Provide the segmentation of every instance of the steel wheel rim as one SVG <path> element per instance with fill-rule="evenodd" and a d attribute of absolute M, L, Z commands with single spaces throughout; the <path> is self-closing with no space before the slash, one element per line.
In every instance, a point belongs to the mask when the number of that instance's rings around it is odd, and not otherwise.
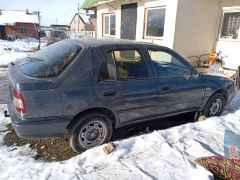
<path fill-rule="evenodd" d="M 209 115 L 213 116 L 217 115 L 220 111 L 222 107 L 222 100 L 220 99 L 215 99 L 217 100 L 213 101 L 209 109 Z"/>
<path fill-rule="evenodd" d="M 84 148 L 88 148 L 96 146 L 101 144 L 106 140 L 107 136 L 107 128 L 105 123 L 101 121 L 97 120 L 96 120 L 89 122 L 82 127 L 79 134 L 79 141 L 80 145 L 84 147 Z"/>

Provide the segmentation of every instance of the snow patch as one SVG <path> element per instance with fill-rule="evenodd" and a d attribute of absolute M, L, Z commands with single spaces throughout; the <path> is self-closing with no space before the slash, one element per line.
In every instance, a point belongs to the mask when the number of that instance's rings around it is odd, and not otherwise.
<path fill-rule="evenodd" d="M 240 91 L 228 107 L 228 111 L 224 116 L 208 118 L 206 121 L 188 124 L 164 130 L 155 131 L 151 133 L 130 138 L 115 142 L 117 150 L 108 155 L 103 152 L 103 145 L 89 150 L 81 154 L 66 161 L 61 162 L 47 163 L 36 161 L 32 158 L 36 154 L 28 145 L 20 147 L 7 147 L 2 144 L 2 139 L 6 133 L 0 133 L 0 172 L 3 179 L 79 179 L 156 179 L 213 179 L 212 174 L 200 166 L 195 164 L 194 160 L 199 157 L 214 155 L 224 155 L 224 148 L 223 141 L 224 137 L 224 130 L 228 129 L 236 133 L 240 133 Z M 10 120 L 0 115 L 0 130 L 4 130 L 6 125 Z M 1 109 L 7 108 L 1 105 Z"/>
<path fill-rule="evenodd" d="M 4 65 L 8 65 L 10 62 L 15 61 L 19 59 L 23 58 L 27 56 L 27 54 L 31 53 L 32 49 L 38 47 L 38 40 L 34 38 L 27 38 L 25 39 L 18 39 L 14 41 L 10 41 L 0 40 L 0 66 Z M 42 49 L 45 45 L 46 47 L 46 42 L 41 42 L 41 45 Z"/>

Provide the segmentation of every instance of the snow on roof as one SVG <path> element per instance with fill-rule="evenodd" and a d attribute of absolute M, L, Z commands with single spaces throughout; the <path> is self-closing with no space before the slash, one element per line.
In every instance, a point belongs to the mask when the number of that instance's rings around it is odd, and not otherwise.
<path fill-rule="evenodd" d="M 26 11 L 18 11 L 16 10 L 12 11 L 8 11 L 2 10 L 0 16 L 0 24 L 3 25 L 9 24 L 13 24 L 17 22 L 28 23 L 37 23 L 38 25 L 38 16 L 34 14 L 27 14 Z"/>
<path fill-rule="evenodd" d="M 84 21 L 84 23 L 90 24 L 89 18 L 90 17 L 83 14 L 80 14 L 80 15 Z"/>

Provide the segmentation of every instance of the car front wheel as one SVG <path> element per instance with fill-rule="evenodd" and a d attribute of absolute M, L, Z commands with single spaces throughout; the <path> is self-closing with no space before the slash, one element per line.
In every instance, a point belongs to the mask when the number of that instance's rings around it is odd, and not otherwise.
<path fill-rule="evenodd" d="M 70 129 L 70 145 L 72 149 L 76 152 L 80 152 L 91 148 L 105 143 L 109 141 L 112 135 L 112 131 L 113 131 L 111 120 L 106 116 L 102 114 L 94 113 L 92 114 L 86 114 L 83 118 L 79 118 L 78 122 L 74 125 L 72 129 Z"/>
<path fill-rule="evenodd" d="M 203 115 L 207 116 L 205 117 L 217 116 L 221 115 L 222 112 L 225 105 L 225 98 L 223 94 L 221 93 L 217 93 L 215 94 L 211 97 L 210 98 L 207 103 L 203 111 Z"/>

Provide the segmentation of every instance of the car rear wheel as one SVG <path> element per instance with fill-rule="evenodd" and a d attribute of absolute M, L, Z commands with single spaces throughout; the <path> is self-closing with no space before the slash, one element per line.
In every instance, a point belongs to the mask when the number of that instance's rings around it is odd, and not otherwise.
<path fill-rule="evenodd" d="M 109 141 L 112 135 L 113 128 L 112 125 L 112 121 L 106 116 L 102 114 L 96 113 L 87 114 L 82 117 L 78 119 L 77 123 L 73 125 L 73 126 L 70 130 L 70 145 L 72 149 L 76 152 L 80 152 L 94 147 L 105 143 Z"/>
<path fill-rule="evenodd" d="M 217 116 L 221 115 L 222 112 L 225 104 L 225 100 L 226 102 L 224 95 L 221 93 L 217 93 L 215 94 L 211 97 L 210 98 L 207 103 L 203 111 L 203 115 L 207 116 L 205 117 Z"/>

